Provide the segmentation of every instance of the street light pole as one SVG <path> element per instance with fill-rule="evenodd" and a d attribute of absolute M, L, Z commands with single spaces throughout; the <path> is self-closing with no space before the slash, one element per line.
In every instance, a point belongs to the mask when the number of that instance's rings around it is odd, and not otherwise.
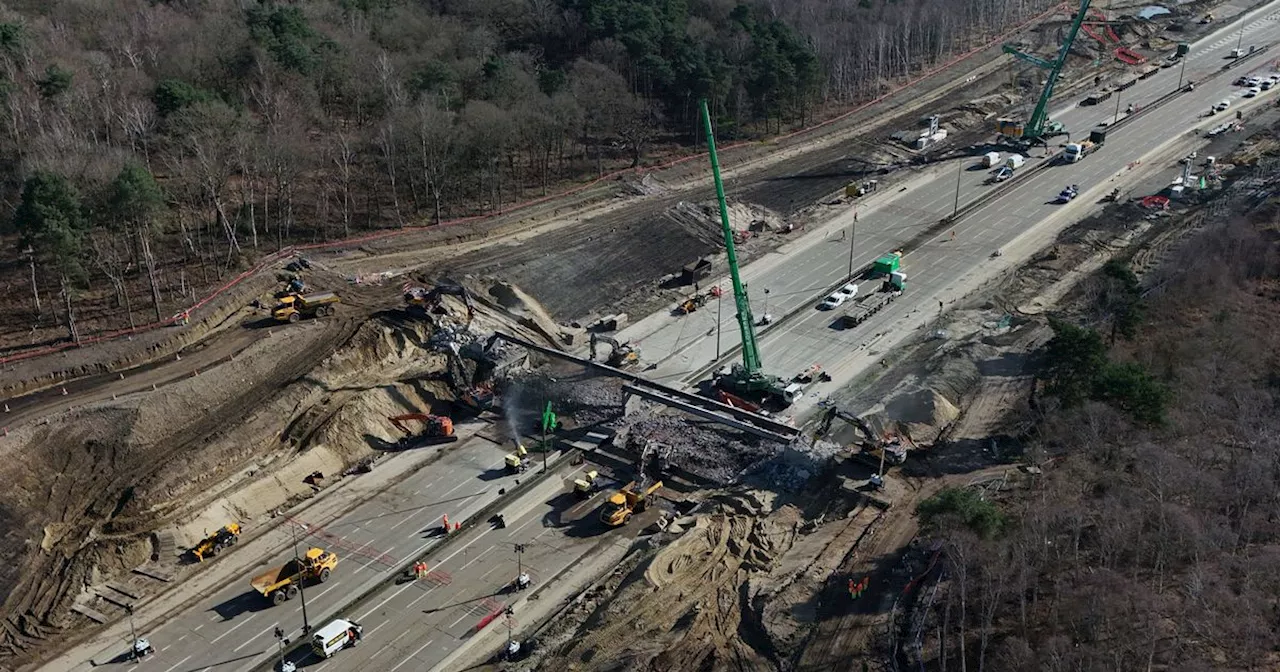
<path fill-rule="evenodd" d="M 1112 124 L 1113 125 L 1118 122 L 1118 117 L 1120 109 L 1121 100 L 1122 96 L 1121 96 L 1120 92 L 1117 92 L 1116 99 L 1116 106 Z"/>
<path fill-rule="evenodd" d="M 1245 24 L 1242 22 L 1240 29 L 1236 50 L 1237 54 L 1241 49 L 1243 35 L 1245 27 Z"/>
<path fill-rule="evenodd" d="M 848 278 L 851 282 L 853 278 L 854 250 L 854 240 L 856 237 L 857 214 L 855 209 L 855 216 L 853 224 L 851 226 L 850 243 L 848 267 Z"/>
<path fill-rule="evenodd" d="M 721 355 L 721 321 L 723 298 L 723 291 L 717 297 L 716 352 L 715 362 L 719 360 Z"/>
<path fill-rule="evenodd" d="M 1187 58 L 1185 55 L 1182 57 L 1182 61 L 1180 69 L 1179 82 L 1176 90 L 1181 90 L 1184 76 Z"/>
<path fill-rule="evenodd" d="M 525 550 L 525 544 L 514 544 L 514 551 L 517 555 L 518 571 L 517 578 L 523 574 L 522 563 L 522 555 Z"/>
<path fill-rule="evenodd" d="M 295 559 L 295 567 L 299 572 L 299 579 L 297 583 L 301 602 L 302 615 L 304 620 L 302 632 L 305 635 L 310 632 L 310 627 L 307 612 L 305 598 L 304 578 L 302 575 L 302 561 L 298 554 L 297 537 L 297 527 L 303 524 L 291 520 L 291 529 L 293 536 L 293 548 Z"/>
<path fill-rule="evenodd" d="M 137 642 L 138 640 L 135 629 L 133 608 L 130 606 L 126 608 L 129 618 L 131 637 L 130 646 L 131 654 L 134 664 L 140 664 L 137 648 Z"/>
<path fill-rule="evenodd" d="M 957 161 L 957 177 L 954 206 L 952 218 L 954 219 L 958 214 L 958 210 L 963 166 L 963 160 Z"/>

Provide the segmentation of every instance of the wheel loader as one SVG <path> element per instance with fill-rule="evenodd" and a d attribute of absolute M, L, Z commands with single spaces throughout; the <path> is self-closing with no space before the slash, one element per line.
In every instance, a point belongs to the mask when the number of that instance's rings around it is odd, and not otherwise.
<path fill-rule="evenodd" d="M 236 544 L 241 534 L 241 526 L 237 523 L 230 523 L 203 539 L 190 550 L 191 555 L 200 563 L 206 557 L 219 555 L 225 549 Z"/>

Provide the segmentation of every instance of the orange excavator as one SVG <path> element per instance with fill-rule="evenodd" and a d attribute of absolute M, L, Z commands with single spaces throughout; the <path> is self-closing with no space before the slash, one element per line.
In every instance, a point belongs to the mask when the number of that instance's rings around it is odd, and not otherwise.
<path fill-rule="evenodd" d="M 388 417 L 389 421 L 398 429 L 406 434 L 397 442 L 402 447 L 407 447 L 412 444 L 430 445 L 453 442 L 457 439 L 452 421 L 449 417 L 417 413 Z M 416 434 L 404 423 L 409 421 L 417 421 L 422 423 L 423 429 Z"/>

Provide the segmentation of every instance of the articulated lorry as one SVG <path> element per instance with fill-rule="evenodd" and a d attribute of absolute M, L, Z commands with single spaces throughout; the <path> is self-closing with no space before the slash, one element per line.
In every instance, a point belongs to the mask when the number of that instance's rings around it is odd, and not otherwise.
<path fill-rule="evenodd" d="M 634 513 L 642 512 L 647 508 L 648 502 L 655 492 L 663 486 L 663 482 L 659 481 L 644 489 L 633 481 L 614 494 L 609 497 L 601 511 L 601 519 L 607 526 L 614 527 L 629 523 Z"/>
<path fill-rule="evenodd" d="M 275 567 L 251 579 L 251 587 L 277 606 L 297 595 L 301 585 L 313 582 L 326 582 L 339 561 L 335 553 L 314 547 L 309 549 L 302 558 L 290 560 L 281 566 Z"/>
<path fill-rule="evenodd" d="M 1067 143 L 1064 147 L 1062 156 L 1065 163 L 1076 163 L 1081 161 L 1085 157 L 1101 148 L 1104 144 L 1106 135 L 1103 131 L 1096 130 L 1091 132 L 1089 139 L 1076 143 Z"/>
<path fill-rule="evenodd" d="M 334 314 L 336 304 L 340 303 L 340 299 L 333 291 L 303 295 L 294 293 L 281 298 L 280 303 L 275 306 L 272 313 L 275 320 L 282 322 L 297 322 L 303 317 L 322 317 Z"/>

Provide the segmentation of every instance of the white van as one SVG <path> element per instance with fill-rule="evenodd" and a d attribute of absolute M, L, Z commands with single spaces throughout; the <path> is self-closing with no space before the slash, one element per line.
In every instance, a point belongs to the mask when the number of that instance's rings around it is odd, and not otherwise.
<path fill-rule="evenodd" d="M 339 651 L 349 646 L 354 647 L 360 642 L 362 635 L 362 626 L 357 623 L 343 619 L 336 619 L 313 633 L 312 647 L 315 654 L 322 659 L 327 659 Z"/>

